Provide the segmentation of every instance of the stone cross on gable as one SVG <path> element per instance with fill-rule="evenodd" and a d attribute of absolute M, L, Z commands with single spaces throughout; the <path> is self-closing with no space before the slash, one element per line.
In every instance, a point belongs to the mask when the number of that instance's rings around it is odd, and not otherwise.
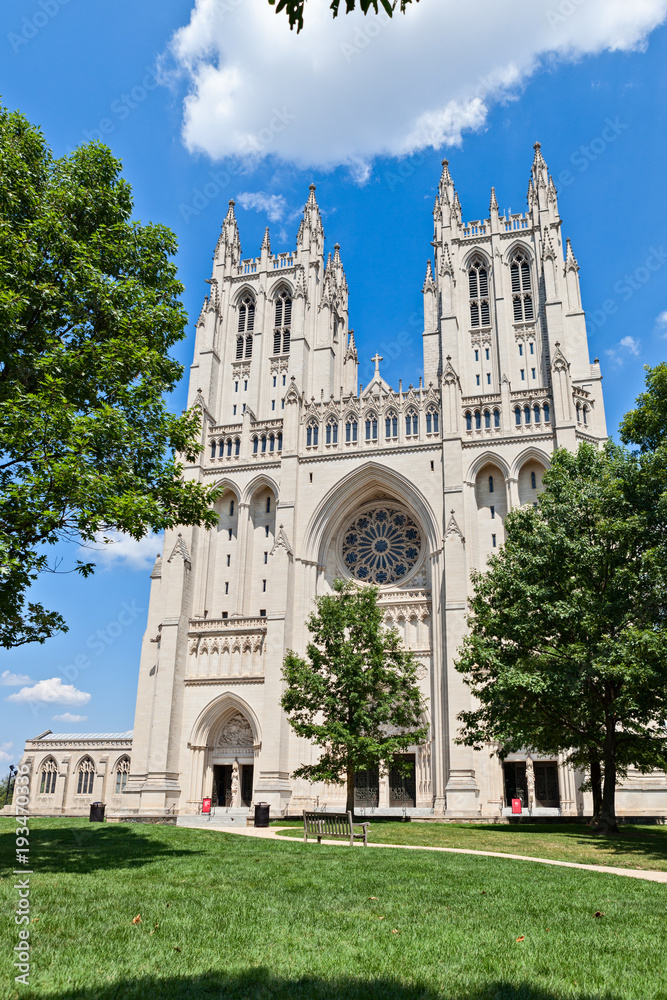
<path fill-rule="evenodd" d="M 371 359 L 375 364 L 375 377 L 379 377 L 379 363 L 384 359 L 376 351 L 376 355 Z"/>

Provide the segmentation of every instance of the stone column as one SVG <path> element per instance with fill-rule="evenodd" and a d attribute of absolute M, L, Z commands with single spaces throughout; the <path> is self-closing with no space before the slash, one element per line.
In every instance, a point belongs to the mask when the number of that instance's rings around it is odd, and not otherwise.
<path fill-rule="evenodd" d="M 239 501 L 238 505 L 236 559 L 233 600 L 232 604 L 233 608 L 232 617 L 243 617 L 245 613 L 244 606 L 244 595 L 248 548 L 248 539 L 250 520 L 250 503 Z"/>

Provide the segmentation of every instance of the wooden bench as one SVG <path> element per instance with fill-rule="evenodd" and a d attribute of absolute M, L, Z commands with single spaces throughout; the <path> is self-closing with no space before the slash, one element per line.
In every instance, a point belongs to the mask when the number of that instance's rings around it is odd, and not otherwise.
<path fill-rule="evenodd" d="M 323 837 L 328 838 L 344 837 L 349 839 L 349 843 L 352 847 L 355 839 L 363 839 L 364 846 L 367 846 L 367 833 L 370 823 L 353 823 L 352 812 L 339 814 L 329 813 L 316 813 L 304 812 L 303 816 L 304 824 L 304 843 L 311 837 L 317 837 L 317 842 L 321 843 Z M 360 828 L 360 832 L 355 832 L 355 827 Z"/>

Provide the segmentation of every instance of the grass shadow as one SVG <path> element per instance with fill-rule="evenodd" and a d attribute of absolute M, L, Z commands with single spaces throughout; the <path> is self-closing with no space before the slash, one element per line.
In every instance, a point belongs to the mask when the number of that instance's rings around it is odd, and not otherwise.
<path fill-rule="evenodd" d="M 144 1000 L 148 997 L 158 1000 L 263 1000 L 560 1000 L 564 994 L 540 988 L 526 982 L 492 981 L 463 992 L 457 989 L 435 990 L 426 983 L 408 984 L 389 978 L 349 978 L 325 979 L 318 977 L 285 978 L 273 975 L 265 968 L 254 968 L 238 973 L 224 974 L 216 971 L 205 975 L 161 978 L 153 977 L 121 980 L 107 986 L 93 986 L 42 994 L 45 1000 Z M 574 1000 L 615 1000 L 612 993 L 591 993 L 578 991 L 566 994 Z"/>
<path fill-rule="evenodd" d="M 31 824 L 30 841 L 30 867 L 42 873 L 66 873 L 87 874 L 105 870 L 129 868 L 152 864 L 161 858 L 172 859 L 198 853 L 193 850 L 168 846 L 156 838 L 142 833 L 136 823 L 131 826 L 96 824 L 72 824 L 71 820 L 60 827 L 54 824 L 47 828 L 41 828 L 36 824 Z M 16 836 L 13 828 L 9 831 L 0 833 L 0 869 L 3 875 L 15 869 Z"/>
<path fill-rule="evenodd" d="M 635 854 L 637 858 L 653 856 L 667 861 L 667 825 L 643 826 L 636 826 L 632 824 L 621 825 L 618 834 L 607 836 L 595 833 L 593 829 L 583 824 L 546 824 L 521 822 L 509 825 L 512 833 L 519 836 L 528 834 L 549 836 L 555 834 L 578 846 L 584 846 L 614 854 L 622 855 Z M 496 824 L 490 824 L 477 827 L 489 833 L 501 833 L 509 827 Z"/>

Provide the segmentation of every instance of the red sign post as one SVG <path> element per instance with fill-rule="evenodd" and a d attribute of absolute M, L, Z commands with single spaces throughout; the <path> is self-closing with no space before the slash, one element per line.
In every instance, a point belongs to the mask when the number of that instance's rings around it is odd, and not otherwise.
<path fill-rule="evenodd" d="M 211 814 L 211 808 L 212 800 L 209 796 L 209 798 L 204 798 L 202 802 L 202 814 Z"/>
<path fill-rule="evenodd" d="M 521 815 L 522 813 L 522 800 L 519 798 L 512 798 L 512 815 L 516 814 Z"/>

